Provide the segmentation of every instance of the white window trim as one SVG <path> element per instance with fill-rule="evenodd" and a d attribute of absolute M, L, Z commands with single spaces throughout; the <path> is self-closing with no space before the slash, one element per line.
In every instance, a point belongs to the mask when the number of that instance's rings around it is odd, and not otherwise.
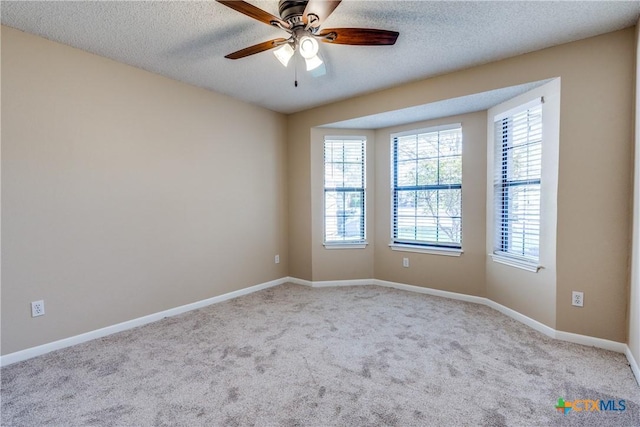
<path fill-rule="evenodd" d="M 363 167 L 364 185 L 364 203 L 363 207 L 364 211 L 364 237 L 367 238 L 367 218 L 368 214 L 367 203 L 367 161 L 368 155 L 367 151 L 368 147 L 367 141 L 367 137 L 363 135 L 337 135 L 324 135 L 323 140 L 323 147 L 326 140 L 362 141 L 364 141 L 365 147 L 365 155 Z M 322 237 L 324 249 L 365 249 L 368 244 L 367 240 L 361 241 L 325 241 L 326 231 L 326 222 L 325 215 L 326 209 L 324 195 L 322 196 L 322 220 L 323 224 L 322 229 Z M 324 153 L 323 156 L 323 179 L 322 177 L 324 191 Z"/>
<path fill-rule="evenodd" d="M 461 256 L 465 252 L 460 248 L 452 248 L 433 246 L 425 246 L 413 245 L 397 243 L 392 243 L 388 246 L 394 251 L 421 253 L 427 254 L 448 256 L 457 257 Z"/>
<path fill-rule="evenodd" d="M 462 248 L 462 241 L 459 248 L 452 248 L 424 243 L 406 244 L 392 241 L 389 245 L 390 249 L 396 251 L 422 253 L 436 255 L 453 256 L 458 257 L 464 252 Z M 393 152 L 394 139 L 404 136 L 430 132 L 437 132 L 450 130 L 460 128 L 462 133 L 462 122 L 439 125 L 393 133 L 390 134 L 390 142 L 391 152 Z M 394 166 L 393 153 L 390 157 L 391 163 L 390 167 L 391 175 L 391 187 L 390 192 L 392 201 L 394 192 L 393 183 Z M 391 231 L 392 239 L 394 234 L 394 206 L 391 202 Z"/>
<path fill-rule="evenodd" d="M 494 119 L 527 105 L 542 102 L 543 106 L 543 112 L 546 116 L 543 122 L 543 139 L 546 141 L 542 157 L 542 175 L 541 180 L 542 190 L 540 229 L 540 254 L 537 262 L 525 259 L 518 259 L 495 250 L 494 243 L 495 232 L 494 209 L 492 202 L 487 204 L 487 223 L 486 232 L 487 255 L 494 262 L 536 273 L 543 273 L 539 270 L 555 271 L 556 261 L 557 221 L 557 201 L 559 137 L 560 101 L 560 77 L 549 80 L 541 86 L 502 104 L 507 109 L 495 113 L 496 107 L 488 110 L 487 184 L 487 201 L 494 200 L 494 187 L 493 183 L 494 171 L 494 152 L 495 148 L 493 127 Z"/>
<path fill-rule="evenodd" d="M 403 136 L 412 135 L 423 133 L 427 133 L 444 131 L 453 129 L 462 128 L 462 122 L 452 123 L 448 124 L 416 129 L 400 132 L 390 134 L 390 139 L 398 138 Z"/>
<path fill-rule="evenodd" d="M 515 258 L 510 256 L 502 255 L 498 253 L 490 253 L 489 255 L 494 262 L 517 268 L 531 272 L 536 273 L 540 270 L 543 266 L 533 262 L 527 260 Z"/>
<path fill-rule="evenodd" d="M 538 264 L 539 258 L 535 260 L 531 260 L 525 257 L 520 257 L 516 254 L 507 253 L 496 249 L 491 256 L 494 261 L 507 265 L 524 269 L 528 271 L 532 271 L 536 272 L 541 268 Z M 543 105 L 544 101 L 544 97 L 536 97 L 530 101 L 503 112 L 495 116 L 493 121 L 494 125 L 499 122 L 516 114 L 520 114 L 526 112 L 531 109 Z M 542 213 L 540 210 L 539 215 L 539 221 L 542 221 Z M 495 143 L 495 132 L 494 135 L 494 153 L 496 152 Z M 494 248 L 498 242 L 493 241 Z M 503 151 L 502 158 L 504 163 L 504 151 Z M 541 182 L 537 185 L 542 189 Z M 496 210 L 493 210 L 494 216 L 496 215 Z M 542 181 L 542 176 L 539 177 L 540 181 Z M 494 189 L 494 199 L 496 193 Z M 501 227 L 505 226 L 501 222 Z M 541 249 L 539 244 L 538 249 Z M 494 162 L 494 168 L 496 166 Z"/>
<path fill-rule="evenodd" d="M 335 242 L 327 242 L 323 243 L 324 248 L 328 250 L 354 249 L 365 249 L 369 243 L 365 241 L 366 242 L 355 243 L 351 243 L 347 242 L 343 243 Z"/>
<path fill-rule="evenodd" d="M 510 109 L 499 114 L 494 117 L 494 122 L 501 121 L 506 118 L 513 116 L 515 114 L 522 113 L 522 112 L 541 105 L 543 102 L 543 97 L 536 97 L 534 99 L 516 107 Z"/>

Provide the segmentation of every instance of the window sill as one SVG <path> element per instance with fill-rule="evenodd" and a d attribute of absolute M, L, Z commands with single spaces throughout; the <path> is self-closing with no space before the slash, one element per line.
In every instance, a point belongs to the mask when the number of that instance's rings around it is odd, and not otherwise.
<path fill-rule="evenodd" d="M 410 252 L 430 254 L 435 255 L 452 256 L 459 257 L 463 253 L 463 249 L 453 248 L 448 248 L 432 246 L 420 246 L 408 245 L 392 243 L 388 246 L 390 246 L 391 250 L 395 251 Z"/>
<path fill-rule="evenodd" d="M 493 254 L 489 254 L 493 261 L 498 263 L 536 273 L 543 267 L 535 263 L 527 261 L 492 253 Z"/>
<path fill-rule="evenodd" d="M 328 243 L 326 242 L 322 244 L 325 248 L 326 249 L 330 250 L 351 249 L 365 249 L 368 244 L 368 242 L 349 243 L 336 243 L 330 242 Z"/>

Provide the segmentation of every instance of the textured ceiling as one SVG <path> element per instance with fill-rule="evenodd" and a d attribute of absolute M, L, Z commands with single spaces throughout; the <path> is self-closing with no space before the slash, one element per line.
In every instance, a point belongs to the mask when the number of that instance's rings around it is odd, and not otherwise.
<path fill-rule="evenodd" d="M 283 113 L 290 113 L 412 81 L 632 26 L 636 23 L 640 13 L 640 1 L 569 1 L 549 2 L 481 1 L 469 2 L 447 1 L 367 1 L 344 0 L 322 27 L 362 27 L 400 31 L 396 46 L 366 47 L 321 44 L 321 54 L 326 63 L 326 75 L 314 77 L 305 71 L 301 59 L 298 68 L 298 88 L 294 87 L 295 72 L 293 62 L 285 69 L 269 51 L 238 60 L 225 59 L 224 55 L 256 43 L 285 35 L 282 31 L 240 14 L 214 1 L 73 1 L 48 1 L 42 2 L 2 1 L 1 14 L 3 24 L 181 81 L 212 90 Z M 277 1 L 249 1 L 277 16 Z"/>

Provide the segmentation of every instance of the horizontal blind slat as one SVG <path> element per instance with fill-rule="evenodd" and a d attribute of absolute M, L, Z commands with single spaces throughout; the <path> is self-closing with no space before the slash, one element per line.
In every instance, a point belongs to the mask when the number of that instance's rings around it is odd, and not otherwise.
<path fill-rule="evenodd" d="M 542 162 L 542 105 L 532 105 L 495 120 L 495 156 L 494 183 L 495 234 L 494 251 L 535 259 L 539 256 L 540 210 L 540 182 Z"/>
<path fill-rule="evenodd" d="M 345 242 L 352 243 L 365 241 L 365 150 L 365 139 L 349 137 L 341 138 L 331 138 L 325 137 L 324 146 L 324 242 Z"/>

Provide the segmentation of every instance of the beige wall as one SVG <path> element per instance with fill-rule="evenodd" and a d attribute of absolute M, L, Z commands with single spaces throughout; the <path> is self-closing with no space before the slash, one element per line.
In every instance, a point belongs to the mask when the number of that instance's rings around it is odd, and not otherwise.
<path fill-rule="evenodd" d="M 633 27 L 628 29 L 576 43 L 576 49 L 565 52 L 562 82 L 557 253 L 557 305 L 556 329 L 622 342 L 626 342 L 626 308 L 628 301 L 627 285 L 629 278 L 629 250 L 631 223 L 632 121 L 635 40 Z M 572 289 L 585 291 L 585 307 L 580 310 L 570 305 Z"/>
<path fill-rule="evenodd" d="M 363 251 L 327 253 L 317 245 L 317 192 L 311 130 L 319 125 L 554 77 L 562 77 L 558 203 L 556 329 L 619 341 L 628 340 L 637 359 L 640 353 L 638 331 L 638 273 L 632 281 L 632 309 L 627 323 L 629 239 L 631 233 L 632 115 L 637 33 L 628 29 L 393 88 L 285 117 L 238 101 L 3 27 L 2 45 L 2 355 L 287 275 L 313 281 L 373 277 L 485 297 L 484 180 L 467 182 L 486 166 L 485 147 L 473 146 L 480 159 L 471 158 L 465 133 L 465 252 L 459 259 L 410 253 L 411 268 L 401 269 L 402 252 L 389 251 L 388 160 L 388 129 L 375 132 L 373 215 L 369 248 Z M 480 135 L 486 126 L 485 113 L 475 113 L 457 118 Z M 33 319 L 29 317 L 29 301 L 45 299 L 47 316 Z M 571 290 L 585 290 L 585 308 L 570 307 Z M 511 301 L 504 302 L 547 324 L 535 300 L 529 312 Z M 340 275 L 330 272 L 337 255 L 342 263 Z M 279 266 L 272 262 L 276 252 L 282 257 Z M 468 214 L 473 205 L 482 212 Z M 638 272 L 638 251 L 633 264 Z"/>
<path fill-rule="evenodd" d="M 310 139 L 311 125 L 305 127 L 305 123 L 294 120 L 287 120 L 287 144 L 288 192 L 288 233 L 296 236 L 295 240 L 291 238 L 288 243 L 289 263 L 289 275 L 296 278 L 307 280 L 312 280 L 312 238 L 311 215 L 310 158 Z M 307 144 L 300 143 L 305 140 Z"/>
<path fill-rule="evenodd" d="M 316 126 L 524 83 L 558 77 L 562 79 L 558 196 L 557 243 L 556 329 L 622 342 L 626 342 L 629 269 L 629 239 L 631 227 L 632 117 L 635 53 L 635 28 L 619 31 L 424 80 L 302 112 L 289 116 L 289 211 L 293 220 L 289 228 L 291 252 L 295 252 L 296 265 L 291 267 L 291 275 L 307 279 L 312 278 L 312 261 L 311 240 L 312 228 L 310 130 Z M 571 290 L 583 290 L 585 294 L 585 308 L 573 309 L 570 304 Z M 457 289 L 454 281 L 445 276 L 438 286 L 446 290 Z M 376 277 L 392 277 L 378 261 L 376 256 Z M 542 323 L 550 320 L 538 318 Z"/>
<path fill-rule="evenodd" d="M 484 232 L 485 214 L 484 179 L 486 172 L 486 111 L 468 114 L 389 128 L 381 129 L 376 132 L 376 165 L 375 246 L 375 278 L 383 280 L 479 296 L 485 296 L 485 239 Z M 462 248 L 464 252 L 460 257 L 399 251 L 392 250 L 389 246 L 391 240 L 391 134 L 400 132 L 450 124 L 461 123 L 463 138 L 463 167 L 462 191 L 463 225 Z M 403 268 L 402 261 L 404 257 L 409 258 L 409 268 Z"/>
<path fill-rule="evenodd" d="M 640 79 L 640 20 L 636 28 L 636 56 L 635 117 L 635 168 L 634 191 L 633 238 L 632 267 L 632 274 L 630 294 L 629 311 L 629 323 L 628 344 L 635 361 L 640 364 L 640 89 L 637 84 Z M 637 379 L 640 384 L 640 378 Z"/>
<path fill-rule="evenodd" d="M 543 125 L 542 136 L 540 249 L 539 271 L 533 272 L 496 262 L 490 257 L 486 258 L 487 295 L 490 299 L 551 327 L 556 328 L 556 285 L 557 273 L 556 268 L 557 202 L 560 102 L 560 79 L 556 79 L 544 85 L 494 107 L 488 110 L 487 143 L 487 165 L 486 178 L 487 200 L 492 202 L 487 203 L 486 242 L 486 254 L 493 254 L 495 230 L 494 225 L 494 182 L 495 158 L 494 143 L 495 139 L 493 122 L 496 116 L 537 99 L 544 99 L 542 106 Z"/>
<path fill-rule="evenodd" d="M 2 26 L 2 355 L 286 276 L 289 270 L 287 248 L 286 117 L 275 113 Z M 46 316 L 30 318 L 30 301 L 45 299 Z M 274 255 L 280 253 L 281 264 L 274 264 Z"/>

